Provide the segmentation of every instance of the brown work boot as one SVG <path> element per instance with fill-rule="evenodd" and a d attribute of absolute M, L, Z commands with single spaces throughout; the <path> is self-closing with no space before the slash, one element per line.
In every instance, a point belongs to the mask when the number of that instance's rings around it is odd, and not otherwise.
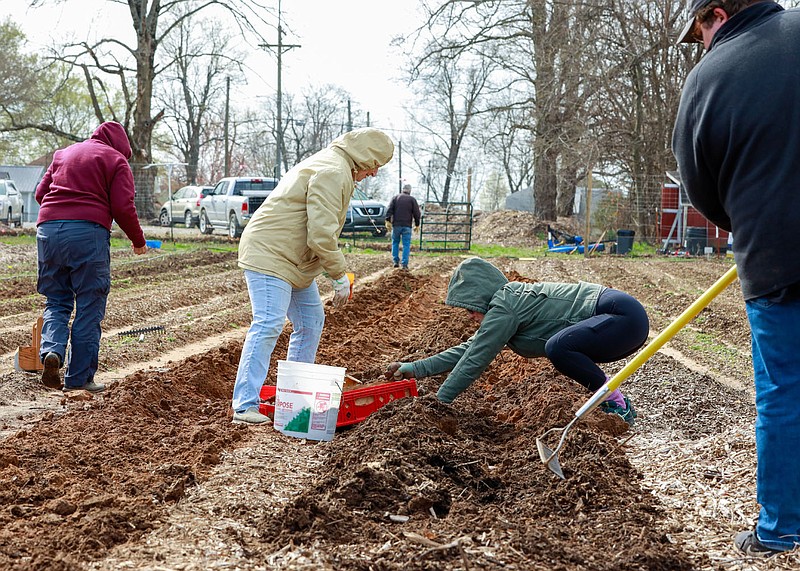
<path fill-rule="evenodd" d="M 65 393 L 73 391 L 87 391 L 91 393 L 98 393 L 104 391 L 107 387 L 101 383 L 97 383 L 91 380 L 80 386 L 64 386 L 63 391 Z"/>
<path fill-rule="evenodd" d="M 62 386 L 59 370 L 61 365 L 61 360 L 58 354 L 49 351 L 43 360 L 44 370 L 43 370 L 41 379 L 43 386 L 53 389 L 60 389 Z"/>

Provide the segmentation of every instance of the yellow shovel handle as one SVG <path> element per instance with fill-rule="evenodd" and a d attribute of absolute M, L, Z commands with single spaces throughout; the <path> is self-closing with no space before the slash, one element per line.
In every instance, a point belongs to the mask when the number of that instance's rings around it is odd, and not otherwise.
<path fill-rule="evenodd" d="M 600 404 L 606 395 L 615 390 L 631 375 L 704 308 L 724 289 L 737 278 L 737 267 L 734 265 L 708 289 L 650 343 L 642 350 L 624 367 L 616 374 L 584 404 L 575 416 L 582 416 Z"/>

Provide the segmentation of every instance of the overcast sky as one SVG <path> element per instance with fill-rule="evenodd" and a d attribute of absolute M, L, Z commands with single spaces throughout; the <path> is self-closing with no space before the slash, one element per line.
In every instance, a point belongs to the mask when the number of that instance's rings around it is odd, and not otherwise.
<path fill-rule="evenodd" d="M 282 81 L 283 91 L 298 93 L 305 85 L 336 84 L 344 88 L 369 112 L 372 123 L 377 126 L 399 128 L 403 122 L 402 105 L 408 102 L 409 93 L 400 78 L 402 55 L 389 45 L 394 35 L 411 33 L 418 25 L 415 0 L 392 1 L 372 0 L 283 0 L 284 43 L 301 45 L 283 54 Z M 102 32 L 107 38 L 109 30 L 126 41 L 132 42 L 130 16 L 126 5 L 102 0 L 50 0 L 43 8 L 31 9 L 29 0 L 0 0 L 0 20 L 9 17 L 23 29 L 34 48 L 45 48 L 55 42 L 92 39 Z M 255 106 L 257 95 L 274 95 L 277 82 L 277 59 L 273 51 L 251 48 L 246 63 L 251 69 L 252 76 L 248 78 L 248 87 L 243 94 L 245 105 Z M 270 43 L 277 43 L 277 32 L 266 29 L 265 35 Z"/>
<path fill-rule="evenodd" d="M 336 84 L 347 90 L 369 115 L 372 125 L 386 130 L 396 143 L 402 139 L 405 128 L 403 105 L 414 105 L 414 98 L 400 77 L 404 58 L 390 43 L 396 35 L 409 35 L 420 25 L 416 0 L 281 0 L 284 30 L 284 43 L 301 45 L 284 53 L 282 71 L 282 91 L 299 94 L 307 85 Z M 126 5 L 103 0 L 47 0 L 43 7 L 30 9 L 30 0 L 0 0 L 0 21 L 8 17 L 23 29 L 34 50 L 44 50 L 55 42 L 84 41 L 112 35 L 133 45 L 130 15 Z M 232 96 L 240 107 L 258 107 L 258 97 L 274 96 L 277 83 L 277 59 L 274 52 L 256 48 L 247 48 L 249 52 L 246 65 L 251 69 L 247 87 Z M 399 173 L 398 159 L 386 166 L 390 179 L 396 180 Z M 263 31 L 269 43 L 277 43 L 277 34 L 274 28 Z M 416 177 L 405 165 L 403 181 L 416 183 Z M 278 0 L 272 0 L 277 12 Z"/>

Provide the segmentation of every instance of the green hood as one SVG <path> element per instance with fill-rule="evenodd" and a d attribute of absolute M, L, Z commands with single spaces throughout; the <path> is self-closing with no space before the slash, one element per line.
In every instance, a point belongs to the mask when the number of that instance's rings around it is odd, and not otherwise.
<path fill-rule="evenodd" d="M 479 258 L 475 257 L 466 260 L 459 265 L 454 272 L 449 283 L 447 296 L 445 301 L 446 305 L 463 308 L 485 314 L 489 311 L 489 304 L 495 293 L 508 283 L 508 280 L 502 272 L 491 264 Z"/>

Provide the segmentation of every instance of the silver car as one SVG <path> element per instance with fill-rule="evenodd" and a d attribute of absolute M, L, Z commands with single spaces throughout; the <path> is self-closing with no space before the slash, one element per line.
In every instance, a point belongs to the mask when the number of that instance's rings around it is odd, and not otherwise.
<path fill-rule="evenodd" d="M 0 220 L 2 220 L 9 226 L 15 225 L 22 226 L 24 211 L 24 203 L 20 193 L 12 180 L 4 179 L 0 181 Z"/>
<path fill-rule="evenodd" d="M 165 202 L 161 209 L 159 216 L 159 221 L 162 226 L 169 226 L 178 221 L 182 222 L 188 229 L 199 223 L 200 201 L 214 187 L 210 186 L 194 185 L 189 185 L 181 188 L 174 192 L 171 201 Z"/>

